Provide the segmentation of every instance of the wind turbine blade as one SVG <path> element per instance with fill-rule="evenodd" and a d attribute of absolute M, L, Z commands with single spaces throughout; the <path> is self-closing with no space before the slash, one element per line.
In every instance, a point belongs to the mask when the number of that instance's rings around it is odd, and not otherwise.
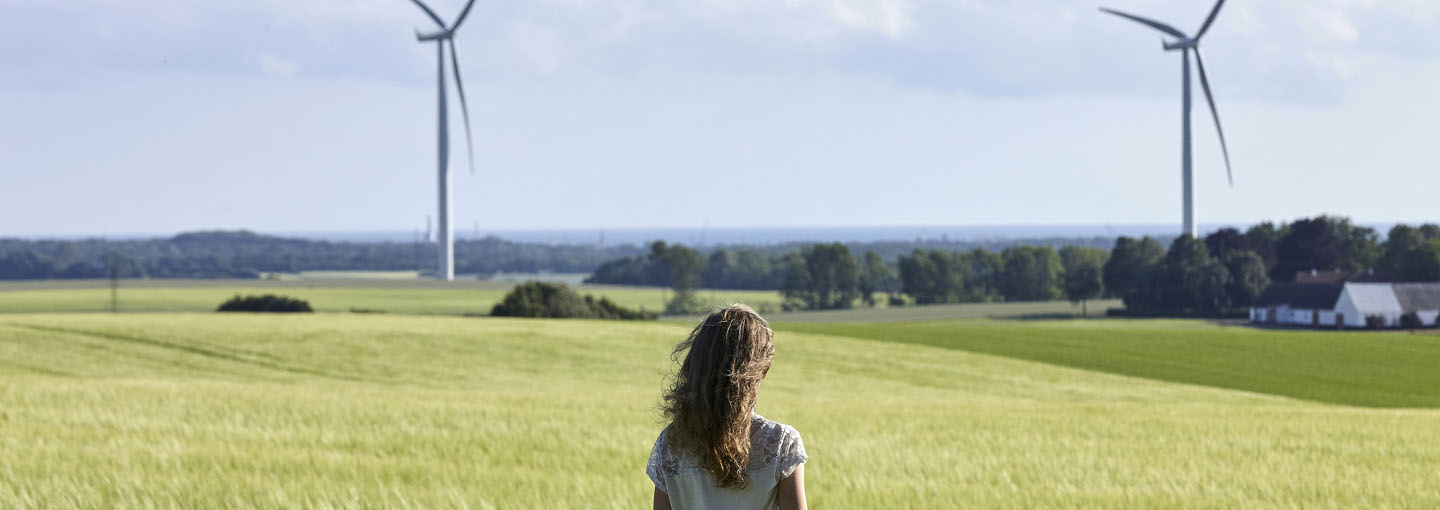
<path fill-rule="evenodd" d="M 451 49 L 450 53 L 451 57 L 457 91 L 460 103 L 465 130 L 465 139 L 467 147 L 467 159 L 472 176 L 474 169 L 473 141 L 471 133 L 471 125 L 468 113 L 468 105 L 466 100 L 457 52 L 453 37 L 449 41 Z"/>
<path fill-rule="evenodd" d="M 1231 186 L 1234 185 L 1233 175 L 1227 146 L 1216 104 L 1212 93 L 1203 59 L 1199 48 L 1195 48 L 1195 53 L 1201 86 L 1206 98 L 1216 126 L 1225 160 L 1227 172 L 1227 177 Z"/>
<path fill-rule="evenodd" d="M 452 25 L 450 30 L 457 30 L 469 14 L 476 0 L 470 0 L 463 9 L 456 20 Z"/>
<path fill-rule="evenodd" d="M 1214 22 L 1218 15 L 1226 0 L 1218 0 L 1216 4 L 1195 37 L 1197 40 L 1203 37 Z"/>
<path fill-rule="evenodd" d="M 1101 11 L 1134 21 L 1145 25 L 1181 39 L 1187 39 L 1184 33 L 1169 25 L 1156 21 L 1107 8 L 1101 7 Z"/>
<path fill-rule="evenodd" d="M 424 11 L 426 15 L 434 21 L 442 30 L 446 28 L 445 24 L 438 14 L 419 0 L 410 0 Z"/>

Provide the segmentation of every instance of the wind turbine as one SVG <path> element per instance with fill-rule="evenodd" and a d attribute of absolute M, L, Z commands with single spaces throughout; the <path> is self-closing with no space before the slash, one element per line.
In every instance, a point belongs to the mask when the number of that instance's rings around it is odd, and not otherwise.
<path fill-rule="evenodd" d="M 1211 27 L 1226 0 L 1218 0 L 1196 35 L 1192 37 L 1169 25 L 1153 20 L 1103 7 L 1099 10 L 1151 27 L 1177 39 L 1163 42 L 1163 48 L 1167 51 L 1181 51 L 1183 64 L 1182 157 L 1183 179 L 1183 233 L 1198 237 L 1194 214 L 1191 127 L 1191 113 L 1192 105 L 1191 94 L 1190 59 L 1192 51 L 1198 68 L 1200 82 L 1218 131 L 1230 186 L 1234 185 L 1229 155 L 1215 102 L 1210 87 L 1199 45 L 1201 39 Z"/>
<path fill-rule="evenodd" d="M 425 33 L 416 30 L 417 39 L 422 42 L 435 42 L 437 51 L 438 79 L 438 224 L 439 260 L 436 277 L 448 281 L 454 278 L 454 266 L 453 234 L 451 224 L 449 177 L 448 110 L 447 105 L 445 56 L 448 43 L 457 93 L 460 101 L 466 134 L 466 141 L 471 173 L 474 171 L 473 148 L 470 123 L 458 58 L 454 41 L 455 32 L 470 13 L 475 0 L 469 0 L 455 21 L 449 27 L 434 11 L 419 0 L 410 0 L 440 27 L 438 31 Z"/>

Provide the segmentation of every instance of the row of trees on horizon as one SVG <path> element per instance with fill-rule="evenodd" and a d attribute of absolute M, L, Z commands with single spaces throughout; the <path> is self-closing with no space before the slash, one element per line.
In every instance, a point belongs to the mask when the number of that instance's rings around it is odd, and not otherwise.
<path fill-rule="evenodd" d="M 1398 281 L 1440 281 L 1440 225 L 1394 226 L 1384 237 L 1343 217 L 1323 216 L 1283 224 L 1261 223 L 1243 230 L 1223 229 L 1198 240 L 1183 236 L 1166 244 L 1158 239 L 1075 240 L 1068 246 L 1041 239 L 996 249 L 982 243 L 925 242 L 841 243 L 699 249 L 659 241 L 646 247 L 519 244 L 493 238 L 457 243 L 457 268 L 462 272 L 586 272 L 593 269 L 589 283 L 672 287 L 677 291 L 669 311 L 682 312 L 703 308 L 694 291 L 703 288 L 781 291 L 788 309 L 828 309 L 879 305 L 1031 301 L 1065 298 L 1082 303 L 1102 296 L 1123 299 L 1129 312 L 1162 314 L 1197 313 L 1210 315 L 1247 306 L 1272 281 L 1287 282 L 1306 271 L 1375 271 L 1378 277 Z M 254 278 L 261 272 L 291 272 L 305 270 L 410 270 L 433 263 L 433 252 L 416 243 L 334 243 L 273 237 L 246 232 L 205 232 L 158 240 L 114 241 L 25 241 L 0 239 L 0 279 L 101 278 L 113 267 L 119 277 Z"/>
<path fill-rule="evenodd" d="M 259 278 L 262 273 L 291 273 L 303 271 L 407 271 L 433 268 L 437 257 L 433 243 L 332 242 L 269 236 L 246 231 L 193 232 L 162 239 L 120 240 L 95 239 L 34 241 L 0 238 L 0 280 L 105 278 L 114 266 L 120 278 Z M 561 273 L 587 273 L 605 261 L 643 252 L 638 246 L 553 245 L 511 242 L 492 237 L 455 242 L 456 272 L 473 274 L 554 272 Z"/>
<path fill-rule="evenodd" d="M 302 271 L 429 271 L 436 265 L 435 243 L 359 242 L 332 242 L 271 236 L 245 231 L 190 232 L 167 238 L 122 240 L 89 239 L 75 240 L 29 240 L 0 238 L 0 280 L 24 280 L 106 278 L 113 267 L 120 278 L 257 278 L 264 273 L 292 273 Z M 519 243 L 492 237 L 455 242 L 457 274 L 532 273 L 591 273 L 607 261 L 648 254 L 648 246 L 631 245 Z M 985 247 L 995 249 L 1018 244 L 1108 246 L 1110 238 L 1039 238 L 1023 240 L 961 241 L 942 239 L 848 243 L 853 251 L 874 251 L 891 260 L 918 247 L 951 250 Z M 800 251 L 807 242 L 745 247 L 738 250 L 770 256 Z M 726 288 L 778 288 L 777 284 L 752 280 L 726 281 Z M 738 266 L 759 267 L 757 260 L 741 260 Z"/>
<path fill-rule="evenodd" d="M 981 248 L 966 251 L 918 249 L 890 260 L 871 250 L 859 256 L 841 243 L 813 244 L 791 253 L 773 254 L 747 249 L 716 249 L 707 255 L 686 246 L 656 242 L 646 255 L 621 258 L 601 265 L 587 282 L 675 287 L 677 302 L 670 312 L 687 311 L 693 290 L 703 288 L 780 290 L 785 296 L 785 309 L 832 309 L 875 304 L 882 294 L 893 305 L 1053 300 L 1062 297 L 1078 303 L 1103 297 L 1124 299 L 1128 313 L 1169 315 L 1192 314 L 1210 316 L 1231 313 L 1248 306 L 1274 281 L 1288 282 L 1307 271 L 1378 272 L 1378 277 L 1398 281 L 1440 281 L 1440 225 L 1394 226 L 1383 243 L 1373 228 L 1358 226 L 1344 217 L 1322 216 L 1281 224 L 1262 222 L 1243 231 L 1223 228 L 1199 240 L 1185 235 L 1174 239 L 1168 248 L 1155 238 L 1118 238 L 1110 250 L 1081 246 L 1013 246 L 997 252 Z"/>

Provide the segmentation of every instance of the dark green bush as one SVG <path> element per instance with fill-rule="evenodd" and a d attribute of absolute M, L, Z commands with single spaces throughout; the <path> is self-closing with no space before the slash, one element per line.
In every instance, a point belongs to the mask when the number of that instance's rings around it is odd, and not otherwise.
<path fill-rule="evenodd" d="M 491 311 L 491 316 L 543 318 L 575 318 L 629 320 L 655 320 L 659 314 L 624 308 L 603 297 L 597 299 L 588 295 L 582 296 L 569 289 L 566 285 L 532 281 L 517 286 L 508 293 L 501 302 L 496 304 Z"/>
<path fill-rule="evenodd" d="M 304 300 L 271 294 L 261 295 L 244 296 L 236 295 L 220 305 L 217 311 L 222 312 L 313 312 L 313 308 Z"/>
<path fill-rule="evenodd" d="M 1365 319 L 1366 329 L 1382 329 L 1387 326 L 1385 318 L 1380 315 L 1368 315 Z"/>
<path fill-rule="evenodd" d="M 1399 320 L 1400 327 L 1404 329 L 1419 329 L 1425 326 L 1417 313 L 1412 311 L 1401 316 Z"/>

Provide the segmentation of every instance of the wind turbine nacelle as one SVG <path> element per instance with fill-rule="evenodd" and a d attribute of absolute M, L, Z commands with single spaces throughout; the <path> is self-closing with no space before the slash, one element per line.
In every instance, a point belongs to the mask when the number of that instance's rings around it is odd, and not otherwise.
<path fill-rule="evenodd" d="M 445 30 L 429 33 L 422 33 L 416 29 L 416 34 L 417 40 L 424 42 L 425 41 L 431 41 L 447 39 L 453 35 L 453 30 Z"/>
<path fill-rule="evenodd" d="M 1192 38 L 1173 42 L 1164 42 L 1163 45 L 1164 50 L 1169 51 L 1174 51 L 1194 48 L 1198 45 L 1198 41 Z"/>

